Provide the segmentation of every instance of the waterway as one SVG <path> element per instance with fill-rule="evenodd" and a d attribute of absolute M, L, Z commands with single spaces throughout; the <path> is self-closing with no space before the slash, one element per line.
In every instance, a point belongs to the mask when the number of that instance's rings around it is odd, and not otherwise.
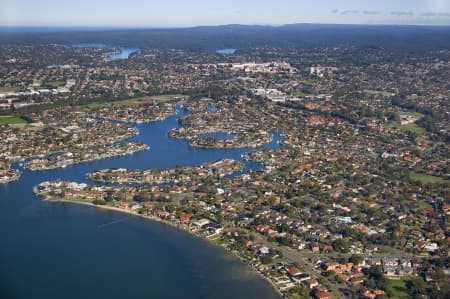
<path fill-rule="evenodd" d="M 139 51 L 139 49 L 137 48 L 119 48 L 117 53 L 115 53 L 109 56 L 107 59 L 108 62 L 118 60 L 124 59 L 128 59 L 131 54 Z"/>
<path fill-rule="evenodd" d="M 64 169 L 34 172 L 22 169 L 22 176 L 19 181 L 0 186 L 0 298 L 206 298 L 277 298 L 276 292 L 250 268 L 221 249 L 201 239 L 166 225 L 112 211 L 74 204 L 45 202 L 33 194 L 32 187 L 43 181 L 60 179 L 81 182 L 89 182 L 85 174 L 102 168 L 123 167 L 133 169 L 173 167 L 177 165 L 193 165 L 225 158 L 233 158 L 243 162 L 240 155 L 252 149 L 206 149 L 190 147 L 185 140 L 173 139 L 166 136 L 170 129 L 178 127 L 177 116 L 172 116 L 163 121 L 137 125 L 140 134 L 129 139 L 144 142 L 150 146 L 150 150 L 130 155 L 70 166 Z M 246 171 L 257 169 L 262 165 L 245 162 Z M 279 136 L 275 135 L 274 141 L 264 146 L 268 148 L 278 147 Z M 104 223 L 116 223 L 103 227 Z"/>
<path fill-rule="evenodd" d="M 115 61 L 115 60 L 128 59 L 131 54 L 139 51 L 140 49 L 139 48 L 123 47 L 113 47 L 118 50 L 117 51 L 106 58 L 107 63 L 108 62 Z M 108 46 L 102 43 L 81 43 L 73 45 L 73 47 L 84 48 L 107 48 Z"/>
<path fill-rule="evenodd" d="M 231 48 L 226 48 L 224 49 L 220 49 L 216 51 L 216 53 L 226 55 L 234 54 L 235 53 L 237 49 Z"/>

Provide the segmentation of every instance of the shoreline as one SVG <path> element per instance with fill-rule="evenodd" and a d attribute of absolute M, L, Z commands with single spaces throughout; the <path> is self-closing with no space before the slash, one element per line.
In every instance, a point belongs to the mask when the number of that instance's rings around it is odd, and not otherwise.
<path fill-rule="evenodd" d="M 21 157 L 17 159 L 12 159 L 11 162 L 12 165 L 15 164 L 18 171 L 20 167 L 23 170 L 27 170 L 35 172 L 45 171 L 66 168 L 61 166 L 41 169 L 32 169 L 26 166 L 27 163 L 33 159 L 36 159 L 43 155 L 44 157 L 47 156 L 60 153 L 61 151 L 65 151 L 68 149 L 62 149 L 60 150 L 45 152 L 41 154 L 34 154 L 30 156 L 26 157 Z M 115 141 L 108 143 L 100 145 L 91 145 L 86 148 L 106 146 L 111 146 L 118 143 L 122 142 L 126 143 L 128 139 L 132 138 L 139 135 L 139 132 L 136 127 L 136 131 L 132 134 L 128 134 L 121 138 Z M 69 164 L 65 166 L 71 166 L 80 164 L 93 162 L 102 160 L 117 157 L 115 156 L 108 156 Z M 136 152 L 145 151 L 151 149 L 147 144 L 147 148 L 129 153 L 130 154 L 135 154 Z M 128 155 L 127 153 L 123 153 L 118 156 L 124 156 Z M 20 177 L 16 180 L 20 179 Z"/>
<path fill-rule="evenodd" d="M 0 180 L 0 184 L 6 184 L 17 181 L 21 178 L 21 173 L 18 171 L 15 175 L 7 179 L 2 179 Z"/>
<path fill-rule="evenodd" d="M 231 159 L 224 159 L 210 162 L 192 166 L 187 166 L 164 169 L 158 174 L 151 169 L 134 170 L 124 168 L 121 172 L 116 169 L 104 169 L 93 172 L 87 174 L 87 177 L 95 182 L 102 183 L 125 184 L 167 184 L 176 183 L 179 181 L 189 182 L 193 180 L 193 176 L 198 176 L 202 170 L 208 169 L 212 170 L 212 174 L 204 175 L 207 177 L 215 175 L 223 177 L 245 170 L 245 165 L 237 160 Z M 146 179 L 147 174 L 154 176 L 159 175 L 160 178 Z M 126 176 L 126 179 L 121 179 L 120 176 Z M 222 173 L 221 171 L 222 167 L 226 169 Z M 108 174 L 107 179 L 105 179 L 105 174 Z M 217 166 L 219 163 L 224 165 Z"/>
<path fill-rule="evenodd" d="M 238 260 L 254 272 L 261 278 L 266 281 L 273 290 L 283 299 L 283 295 L 279 289 L 276 285 L 270 278 L 263 275 L 255 268 L 246 263 L 244 259 L 226 250 L 222 247 L 215 243 L 211 240 L 207 238 L 202 237 L 189 230 L 180 227 L 170 222 L 155 216 L 141 215 L 133 211 L 109 206 L 97 205 L 93 204 L 93 203 L 62 199 L 56 198 L 49 196 L 44 196 L 43 202 L 65 203 L 69 203 L 82 205 L 117 212 L 135 216 L 144 219 L 167 225 L 173 228 L 189 234 L 194 237 L 199 238 L 220 249 L 229 255 Z"/>
<path fill-rule="evenodd" d="M 147 144 L 146 146 L 129 152 L 125 152 L 113 155 L 103 156 L 97 158 L 78 160 L 71 163 L 64 164 L 63 166 L 55 165 L 47 166 L 49 167 L 38 168 L 31 166 L 26 163 L 24 164 L 23 168 L 32 171 L 37 171 L 35 172 L 43 171 L 59 169 L 65 168 L 68 166 L 72 166 L 80 164 L 87 163 L 104 160 L 107 159 L 112 158 L 121 157 L 129 155 L 132 155 L 139 152 L 150 150 L 150 148 Z"/>

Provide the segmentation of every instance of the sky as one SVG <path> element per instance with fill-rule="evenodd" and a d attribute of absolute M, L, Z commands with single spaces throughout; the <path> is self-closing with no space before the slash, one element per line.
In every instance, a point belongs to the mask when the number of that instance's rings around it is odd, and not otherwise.
<path fill-rule="evenodd" d="M 224 0 L 220 1 L 210 0 L 75 0 L 68 1 L 60 0 L 0 0 L 0 26 L 38 26 L 135 27 L 185 27 L 203 25 L 245 24 L 276 25 L 298 23 L 362 24 L 400 24 L 423 25 L 450 25 L 450 0 Z"/>

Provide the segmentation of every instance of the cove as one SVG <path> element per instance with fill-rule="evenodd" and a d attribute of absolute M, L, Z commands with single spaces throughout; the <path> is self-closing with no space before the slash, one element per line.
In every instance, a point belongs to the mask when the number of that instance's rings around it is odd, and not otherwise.
<path fill-rule="evenodd" d="M 185 113 L 179 108 L 178 114 L 159 122 L 137 125 L 140 134 L 129 139 L 144 142 L 150 146 L 150 150 L 130 155 L 70 166 L 63 169 L 33 172 L 21 168 L 22 176 L 19 181 L 0 186 L 0 268 L 0 298 L 278 298 L 277 293 L 251 269 L 221 249 L 199 238 L 166 225 L 113 211 L 67 203 L 44 202 L 33 194 L 32 188 L 41 182 L 59 179 L 81 182 L 90 182 L 84 174 L 103 168 L 125 167 L 132 169 L 157 168 L 169 168 L 178 165 L 194 165 L 225 158 L 231 158 L 245 162 L 246 171 L 260 169 L 261 165 L 243 161 L 240 155 L 253 149 L 207 149 L 190 147 L 185 140 L 169 138 L 166 133 L 179 126 L 177 118 Z M 274 141 L 264 146 L 268 148 L 278 148 L 279 135 L 275 134 Z M 102 224 L 120 221 L 114 225 L 102 226 Z"/>

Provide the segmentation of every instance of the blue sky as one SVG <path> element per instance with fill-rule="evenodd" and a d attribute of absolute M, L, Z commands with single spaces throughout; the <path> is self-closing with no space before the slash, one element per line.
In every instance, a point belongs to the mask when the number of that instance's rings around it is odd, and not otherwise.
<path fill-rule="evenodd" d="M 112 0 L 73 0 L 69 1 L 59 0 L 0 0 L 0 26 L 104 26 L 127 27 L 180 27 L 202 25 L 237 24 L 268 24 L 309 23 L 364 24 L 412 24 L 435 25 L 450 25 L 450 0 L 307 0 L 225 0 L 221 1 L 207 0 L 124 0 L 120 1 Z"/>

